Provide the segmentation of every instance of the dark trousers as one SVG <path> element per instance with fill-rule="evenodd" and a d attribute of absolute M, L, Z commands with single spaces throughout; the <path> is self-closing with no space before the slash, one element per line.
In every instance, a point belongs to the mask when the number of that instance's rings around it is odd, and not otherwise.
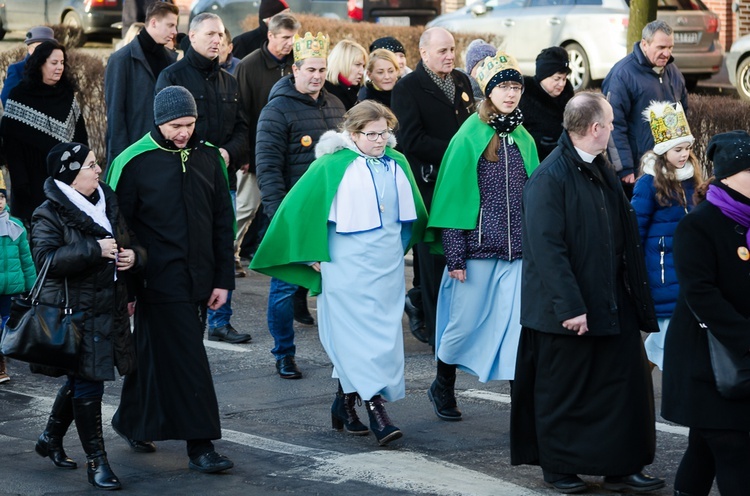
<path fill-rule="evenodd" d="M 424 320 L 425 326 L 429 334 L 429 344 L 434 347 L 435 341 L 436 315 L 437 303 L 441 280 L 446 264 L 445 256 L 430 253 L 429 246 L 424 243 L 418 243 L 417 248 L 419 260 L 420 285 L 422 298 L 422 306 L 424 314 Z"/>
<path fill-rule="evenodd" d="M 750 433 L 743 431 L 704 429 L 690 428 L 688 446 L 676 474 L 674 488 L 691 496 L 702 496 L 710 494 L 714 476 L 721 496 L 737 496 L 746 495 L 750 486 Z"/>
<path fill-rule="evenodd" d="M 102 398 L 104 389 L 104 385 L 103 381 L 92 381 L 68 375 L 68 385 L 73 394 L 73 398 Z"/>

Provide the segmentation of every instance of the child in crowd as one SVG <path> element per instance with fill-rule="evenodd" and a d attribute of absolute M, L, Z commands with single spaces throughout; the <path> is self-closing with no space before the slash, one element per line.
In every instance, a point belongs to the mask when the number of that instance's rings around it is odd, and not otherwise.
<path fill-rule="evenodd" d="M 678 284 L 673 261 L 673 235 L 678 223 L 694 206 L 693 193 L 702 180 L 702 171 L 692 150 L 694 139 L 690 131 L 681 103 L 653 102 L 642 114 L 650 124 L 655 144 L 654 149 L 646 153 L 641 160 L 641 175 L 635 184 L 632 205 L 636 211 L 651 289 L 657 313 L 660 333 L 650 333 L 645 342 L 646 352 L 651 363 L 662 369 L 665 337 L 678 295 Z"/>
<path fill-rule="evenodd" d="M 7 191 L 3 182 L 0 186 L 0 268 L 0 315 L 2 319 L 0 325 L 0 332 L 2 332 L 9 317 L 12 298 L 31 289 L 36 277 L 36 272 L 32 258 L 26 231 L 20 220 L 11 217 L 7 205 Z M 0 384 L 10 380 L 6 368 L 5 356 L 0 355 Z"/>

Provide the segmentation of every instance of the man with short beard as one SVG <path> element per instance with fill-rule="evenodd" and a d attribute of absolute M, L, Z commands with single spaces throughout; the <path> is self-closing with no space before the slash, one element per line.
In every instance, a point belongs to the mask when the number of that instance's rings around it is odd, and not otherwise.
<path fill-rule="evenodd" d="M 177 6 L 164 2 L 156 2 L 149 7 L 146 16 L 146 26 L 133 41 L 111 55 L 107 63 L 105 75 L 105 99 L 107 110 L 107 166 L 111 163 L 122 151 L 150 131 L 153 124 L 153 109 L 154 89 L 161 71 L 173 63 L 177 57 L 164 46 L 176 37 L 179 11 Z"/>

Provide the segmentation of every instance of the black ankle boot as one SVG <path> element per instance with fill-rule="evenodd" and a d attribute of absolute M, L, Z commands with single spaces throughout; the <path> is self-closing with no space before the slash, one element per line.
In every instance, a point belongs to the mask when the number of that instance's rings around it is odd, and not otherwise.
<path fill-rule="evenodd" d="M 450 421 L 461 421 L 462 415 L 457 406 L 455 395 L 456 365 L 448 365 L 438 359 L 437 372 L 437 376 L 428 391 L 428 396 L 433 405 L 435 413 L 441 420 Z"/>
<path fill-rule="evenodd" d="M 74 415 L 77 429 L 82 446 L 87 456 L 87 470 L 88 480 L 94 487 L 107 490 L 121 489 L 121 483 L 112 470 L 108 462 L 103 440 L 100 398 L 78 398 L 73 400 Z"/>
<path fill-rule="evenodd" d="M 384 446 L 390 442 L 402 437 L 402 433 L 399 428 L 393 425 L 384 407 L 385 400 L 379 395 L 374 397 L 369 401 L 365 401 L 365 403 L 370 422 L 370 428 L 375 435 L 380 446 Z"/>
<path fill-rule="evenodd" d="M 339 382 L 338 390 L 331 408 L 332 427 L 336 430 L 340 430 L 344 429 L 347 433 L 355 435 L 367 435 L 370 431 L 359 419 L 355 409 L 355 404 L 359 397 L 357 393 L 345 394 Z"/>
<path fill-rule="evenodd" d="M 293 304 L 294 320 L 302 324 L 309 325 L 314 325 L 314 320 L 308 309 L 307 302 L 307 288 L 301 287 L 293 294 Z"/>
<path fill-rule="evenodd" d="M 73 419 L 72 393 L 67 383 L 59 390 L 51 411 L 45 431 L 39 437 L 34 449 L 41 457 L 49 457 L 57 467 L 68 469 L 77 469 L 77 463 L 68 457 L 63 448 L 63 439 Z"/>

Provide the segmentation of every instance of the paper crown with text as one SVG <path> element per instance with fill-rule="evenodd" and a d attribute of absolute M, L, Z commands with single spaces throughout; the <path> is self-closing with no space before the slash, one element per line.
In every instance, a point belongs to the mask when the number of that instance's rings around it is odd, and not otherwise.
<path fill-rule="evenodd" d="M 675 103 L 660 101 L 651 101 L 649 106 L 641 113 L 649 124 L 654 140 L 654 152 L 658 155 L 662 155 L 677 145 L 684 143 L 694 143 L 694 138 L 691 132 L 682 106 L 679 102 Z"/>
<path fill-rule="evenodd" d="M 311 58 L 327 58 L 330 44 L 329 36 L 319 32 L 315 37 L 308 31 L 303 38 L 295 34 L 293 41 L 293 50 L 295 62 Z"/>
<path fill-rule="evenodd" d="M 487 57 L 480 63 L 476 78 L 479 85 L 484 94 L 488 94 L 488 85 L 491 85 L 490 91 L 495 86 L 501 82 L 511 80 L 523 84 L 523 79 L 520 69 L 516 60 L 513 56 L 502 51 L 498 50 L 495 56 Z"/>

